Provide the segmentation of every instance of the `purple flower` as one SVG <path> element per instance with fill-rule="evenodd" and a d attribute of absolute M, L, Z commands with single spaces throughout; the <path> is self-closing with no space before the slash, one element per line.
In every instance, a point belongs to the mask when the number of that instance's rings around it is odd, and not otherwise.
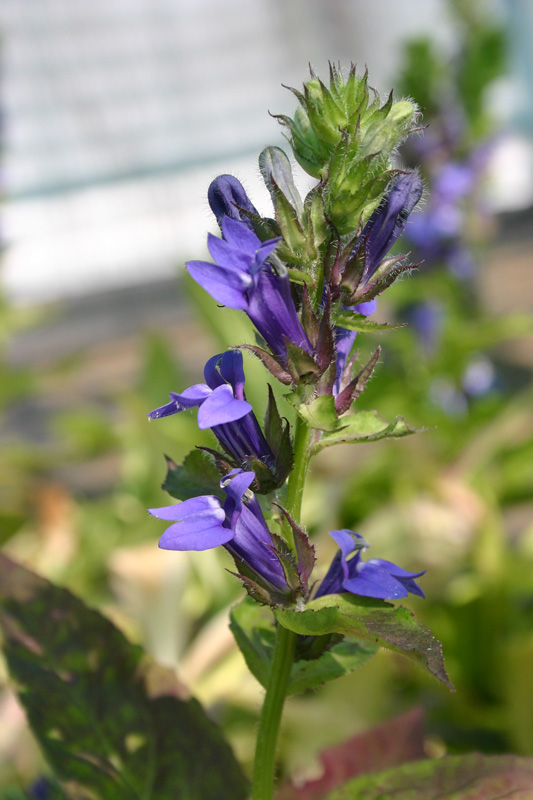
<path fill-rule="evenodd" d="M 433 193 L 433 197 L 437 197 L 439 201 L 450 202 L 456 202 L 471 194 L 474 190 L 477 178 L 476 171 L 470 163 L 466 162 L 449 162 L 442 166 L 435 179 Z"/>
<path fill-rule="evenodd" d="M 349 530 L 344 529 L 330 532 L 340 549 L 335 556 L 326 575 L 315 596 L 348 592 L 353 594 L 385 600 L 405 597 L 410 593 L 424 597 L 423 591 L 414 581 L 425 572 L 415 573 L 409 572 L 388 561 L 381 559 L 371 559 L 365 562 L 361 561 L 361 553 L 369 546 L 362 536 Z"/>
<path fill-rule="evenodd" d="M 246 400 L 244 389 L 245 381 L 242 354 L 238 351 L 233 350 L 212 357 L 206 364 L 204 370 L 205 384 L 197 384 L 187 389 L 182 394 L 170 393 L 171 401 L 165 405 L 149 413 L 149 418 L 155 419 L 174 414 L 191 407 L 198 406 L 198 425 L 200 429 L 211 428 L 222 446 L 241 467 L 247 464 L 249 458 L 257 458 L 271 469 L 275 469 L 275 458 L 262 432 L 251 406 Z"/>
<path fill-rule="evenodd" d="M 336 365 L 335 380 L 333 388 L 333 395 L 337 396 L 341 390 L 341 384 L 347 359 L 351 351 L 358 332 L 352 331 L 335 325 L 334 332 L 336 359 Z M 349 307 L 348 308 L 355 313 L 369 316 L 375 312 L 378 300 L 374 299 L 368 302 Z"/>
<path fill-rule="evenodd" d="M 364 267 L 358 288 L 363 288 L 368 285 L 389 251 L 403 231 L 409 216 L 420 199 L 423 191 L 423 183 L 416 172 L 401 174 L 395 181 L 384 201 L 372 215 L 355 245 L 350 258 L 354 258 L 364 247 Z M 334 330 L 336 349 L 336 373 L 333 391 L 335 395 L 339 393 L 347 358 L 356 338 L 356 332 L 337 327 Z M 348 307 L 354 312 L 368 316 L 375 312 L 376 303 L 375 299 Z"/>
<path fill-rule="evenodd" d="M 438 302 L 423 302 L 414 305 L 407 309 L 407 320 L 412 324 L 420 346 L 422 350 L 428 355 L 432 355 L 436 350 L 440 342 L 442 332 L 444 312 L 442 304 Z"/>
<path fill-rule="evenodd" d="M 274 551 L 274 543 L 256 497 L 248 490 L 255 477 L 253 472 L 234 470 L 220 482 L 226 497 L 223 504 L 216 496 L 207 495 L 189 499 L 168 507 L 150 509 L 150 513 L 157 518 L 172 522 L 160 539 L 159 546 L 164 549 L 183 551 L 193 550 L 202 551 L 222 545 L 234 558 L 238 565 L 242 565 L 266 586 L 285 596 L 290 593 L 281 564 Z"/>
<path fill-rule="evenodd" d="M 422 180 L 416 172 L 403 173 L 394 182 L 384 201 L 371 216 L 354 248 L 356 252 L 363 243 L 365 250 L 365 265 L 362 278 L 362 284 L 366 285 L 370 280 L 391 248 L 404 230 L 409 216 L 421 198 L 423 190 Z"/>
<path fill-rule="evenodd" d="M 229 217 L 237 221 L 242 221 L 253 231 L 252 224 L 248 216 L 243 211 L 248 211 L 257 216 L 258 212 L 250 201 L 241 183 L 235 177 L 225 174 L 216 178 L 210 185 L 208 191 L 208 201 L 220 227 L 222 228 L 222 224 L 225 217 Z"/>
<path fill-rule="evenodd" d="M 299 320 L 291 293 L 288 275 L 278 275 L 266 261 L 281 239 L 277 238 L 263 242 L 250 230 L 245 222 L 225 216 L 221 224 L 223 239 L 209 234 L 208 243 L 209 250 L 215 262 L 195 261 L 188 262 L 186 266 L 193 279 L 218 302 L 231 308 L 245 311 L 274 354 L 285 361 L 287 340 L 311 353 L 312 348 Z"/>

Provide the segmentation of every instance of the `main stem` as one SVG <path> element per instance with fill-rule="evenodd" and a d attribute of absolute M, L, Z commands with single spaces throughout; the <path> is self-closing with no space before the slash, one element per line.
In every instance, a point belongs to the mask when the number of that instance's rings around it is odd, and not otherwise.
<path fill-rule="evenodd" d="M 253 800 L 273 800 L 275 755 L 279 728 L 294 656 L 297 635 L 278 624 L 269 682 L 266 691 L 258 729 L 253 779 Z M 287 484 L 286 509 L 295 521 L 299 523 L 306 473 L 310 455 L 310 441 L 312 432 L 303 420 L 297 417 L 294 440 L 294 465 Z"/>

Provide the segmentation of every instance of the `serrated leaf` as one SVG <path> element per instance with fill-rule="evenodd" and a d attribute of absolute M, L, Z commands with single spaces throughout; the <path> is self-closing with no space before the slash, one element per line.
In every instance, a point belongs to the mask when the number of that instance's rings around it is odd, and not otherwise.
<path fill-rule="evenodd" d="M 295 522 L 287 511 L 280 506 L 280 510 L 292 529 L 297 560 L 298 572 L 301 578 L 302 584 L 307 596 L 308 592 L 308 582 L 316 561 L 315 548 L 311 543 L 305 531 Z"/>
<path fill-rule="evenodd" d="M 365 389 L 368 381 L 372 375 L 379 359 L 381 351 L 380 345 L 378 347 L 368 362 L 337 396 L 335 399 L 335 407 L 337 414 L 342 415 L 348 410 L 353 401 L 357 399 Z"/>
<path fill-rule="evenodd" d="M 309 296 L 309 292 L 306 285 L 302 294 L 301 319 L 302 326 L 313 348 L 316 348 L 320 331 L 320 324 L 312 308 Z"/>
<path fill-rule="evenodd" d="M 381 800 L 386 797 L 392 797 L 396 800 L 492 800 L 500 800 L 505 797 L 515 800 L 528 800 L 532 797 L 533 775 L 533 759 L 513 756 L 486 756 L 478 754 L 450 756 L 439 759 L 416 762 L 379 773 L 359 777 L 327 795 L 323 800 Z"/>
<path fill-rule="evenodd" d="M 238 349 L 246 349 L 253 353 L 271 373 L 275 378 L 285 385 L 289 385 L 293 382 L 293 378 L 290 373 L 286 370 L 284 368 L 274 356 L 258 346 L 250 345 L 240 345 Z"/>
<path fill-rule="evenodd" d="M 268 401 L 264 421 L 264 435 L 272 450 L 276 454 L 280 451 L 284 426 L 277 405 L 274 393 L 270 384 L 268 384 Z"/>
<path fill-rule="evenodd" d="M 280 624 L 298 634 L 306 636 L 319 636 L 333 633 L 337 633 L 380 646 L 406 656 L 428 670 L 439 680 L 449 687 L 453 689 L 445 670 L 441 645 L 429 631 L 421 627 L 408 609 L 382 601 L 349 594 L 326 595 L 309 602 L 303 611 L 287 608 L 274 610 L 274 615 Z"/>
<path fill-rule="evenodd" d="M 348 330 L 367 333 L 384 331 L 402 327 L 405 327 L 406 323 L 395 324 L 389 323 L 376 323 L 363 314 L 353 313 L 343 310 L 336 312 L 333 316 L 332 323 L 337 326 Z"/>
<path fill-rule="evenodd" d="M 403 417 L 399 416 L 393 422 L 388 424 L 379 418 L 375 411 L 361 411 L 347 416 L 343 416 L 339 421 L 339 428 L 335 431 L 324 433 L 320 441 L 314 444 L 311 449 L 313 455 L 325 448 L 338 444 L 347 443 L 362 443 L 379 440 L 385 438 L 398 438 L 420 432 L 424 429 L 412 429 L 405 421 Z"/>
<path fill-rule="evenodd" d="M 311 403 L 307 404 L 301 403 L 296 395 L 288 395 L 287 399 L 295 407 L 298 414 L 307 424 L 316 429 L 328 432 L 332 432 L 337 430 L 339 426 L 339 420 L 335 408 L 335 399 L 330 395 L 325 395 L 315 398 Z"/>
<path fill-rule="evenodd" d="M 274 619 L 270 610 L 246 599 L 232 609 L 230 616 L 230 628 L 250 670 L 261 685 L 266 688 L 270 673 L 270 666 L 274 649 L 276 635 Z M 287 693 L 294 694 L 303 692 L 347 674 L 363 664 L 373 656 L 377 648 L 370 644 L 351 640 L 344 640 L 334 645 L 314 660 L 301 659 L 294 662 L 291 672 Z"/>
<path fill-rule="evenodd" d="M 216 468 L 202 450 L 193 450 L 185 458 L 183 463 L 180 467 L 167 457 L 167 473 L 161 488 L 179 501 L 202 495 L 215 495 L 220 497 L 224 496 L 220 488 L 220 474 Z"/>
<path fill-rule="evenodd" d="M 172 672 L 149 661 L 139 646 L 131 644 L 112 623 L 66 590 L 56 586 L 0 555 L 0 622 L 8 666 L 33 730 L 49 763 L 69 794 L 97 797 L 101 800 L 169 800 L 181 797 L 185 800 L 244 799 L 248 796 L 248 783 L 225 740 L 194 698 L 188 698 Z"/>

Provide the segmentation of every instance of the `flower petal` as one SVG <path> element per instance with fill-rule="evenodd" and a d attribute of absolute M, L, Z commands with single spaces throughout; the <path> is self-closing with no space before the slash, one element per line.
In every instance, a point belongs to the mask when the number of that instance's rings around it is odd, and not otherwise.
<path fill-rule="evenodd" d="M 224 240 L 208 233 L 208 249 L 214 261 L 219 265 L 228 269 L 249 272 L 254 260 L 254 256 L 255 250 L 250 252 L 238 249 Z"/>
<path fill-rule="evenodd" d="M 349 578 L 342 583 L 345 590 L 354 594 L 381 599 L 396 599 L 402 597 L 406 597 L 408 593 L 407 589 L 383 567 L 370 562 L 362 562 L 358 565 L 356 577 Z"/>
<path fill-rule="evenodd" d="M 246 310 L 248 306 L 245 292 L 253 283 L 252 278 L 244 272 L 228 269 L 208 262 L 198 261 L 186 262 L 186 267 L 192 278 L 218 302 L 230 308 L 237 310 Z"/>
<path fill-rule="evenodd" d="M 224 174 L 214 179 L 208 190 L 208 199 L 211 209 L 215 215 L 218 223 L 221 226 L 225 216 L 229 216 L 234 219 L 241 220 L 251 228 L 251 224 L 249 220 L 239 209 L 244 209 L 258 215 L 257 211 L 249 199 L 244 188 L 238 179 L 231 175 Z"/>
<path fill-rule="evenodd" d="M 214 389 L 210 395 L 201 406 L 198 413 L 198 427 L 203 430 L 204 429 L 230 422 L 240 419 L 252 411 L 252 407 L 247 401 L 235 399 L 232 388 L 229 385 L 225 384 Z"/>
<path fill-rule="evenodd" d="M 261 247 L 261 241 L 246 225 L 238 221 L 226 216 L 222 222 L 222 231 L 224 239 L 232 246 L 252 254 L 256 252 Z"/>
<path fill-rule="evenodd" d="M 362 536 L 348 529 L 330 531 L 330 535 L 338 545 L 341 551 L 342 561 L 341 561 L 343 573 L 345 578 L 353 575 L 354 570 L 360 559 L 360 552 L 368 547 L 368 544 Z M 354 552 L 358 554 L 348 563 L 348 559 Z"/>
<path fill-rule="evenodd" d="M 170 526 L 162 536 L 159 542 L 159 548 L 183 551 L 201 551 L 213 548 L 225 544 L 233 538 L 234 533 L 230 528 L 225 527 L 208 512 L 202 512 Z"/>
<path fill-rule="evenodd" d="M 148 510 L 151 515 L 159 519 L 170 521 L 180 521 L 189 516 L 210 511 L 218 520 L 223 521 L 224 517 L 224 513 L 219 499 L 216 496 L 208 495 L 193 498 L 165 507 L 150 509 Z"/>
<path fill-rule="evenodd" d="M 367 562 L 378 564 L 383 567 L 406 588 L 408 592 L 419 596 L 423 598 L 425 597 L 423 590 L 416 584 L 415 580 L 425 574 L 425 570 L 418 573 L 410 572 L 389 561 L 381 559 L 371 559 Z"/>
<path fill-rule="evenodd" d="M 180 394 L 172 392 L 170 394 L 171 401 L 165 405 L 154 410 L 149 413 L 148 417 L 152 419 L 156 419 L 174 414 L 189 408 L 201 405 L 208 396 L 213 392 L 206 384 L 197 384 L 190 387 Z"/>
<path fill-rule="evenodd" d="M 243 367 L 243 360 L 242 353 L 238 350 L 230 350 L 223 354 L 220 363 L 220 373 L 223 379 L 232 386 L 235 396 L 240 400 L 244 399 L 244 391 L 245 377 Z"/>
<path fill-rule="evenodd" d="M 261 266 L 267 259 L 275 248 L 276 248 L 282 237 L 278 237 L 273 239 L 265 241 L 261 245 L 258 249 L 255 256 L 255 262 L 257 266 Z"/>
<path fill-rule="evenodd" d="M 150 510 L 151 514 L 160 519 L 171 520 L 175 523 L 168 528 L 160 539 L 159 546 L 164 549 L 181 550 L 205 550 L 228 542 L 234 535 L 231 530 L 223 525 L 226 515 L 218 498 L 214 496 L 200 496 L 166 507 Z"/>
<path fill-rule="evenodd" d="M 204 377 L 207 385 L 213 390 L 220 386 L 224 385 L 225 381 L 219 373 L 218 366 L 223 354 L 218 354 L 211 357 L 206 363 L 204 369 Z"/>

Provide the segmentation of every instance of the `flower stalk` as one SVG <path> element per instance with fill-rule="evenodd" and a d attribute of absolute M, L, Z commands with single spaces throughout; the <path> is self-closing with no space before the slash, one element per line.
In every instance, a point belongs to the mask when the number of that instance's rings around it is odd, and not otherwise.
<path fill-rule="evenodd" d="M 269 682 L 264 700 L 259 723 L 254 764 L 252 800 L 272 800 L 274 787 L 275 757 L 280 724 L 295 651 L 296 635 L 278 624 Z M 293 519 L 299 523 L 307 469 L 310 457 L 310 448 L 312 429 L 297 415 L 295 424 L 294 445 L 294 460 L 293 469 L 289 478 L 286 499 L 286 509 Z M 285 519 L 283 523 L 284 531 L 292 538 L 291 525 Z"/>
<path fill-rule="evenodd" d="M 237 576 L 252 600 L 271 608 L 275 615 L 286 610 L 305 614 L 306 604 L 324 596 L 348 594 L 381 600 L 424 594 L 415 580 L 422 576 L 381 558 L 362 559 L 369 544 L 358 533 L 345 529 L 330 532 L 339 548 L 321 584 L 311 579 L 317 552 L 299 523 L 309 459 L 318 446 L 414 433 L 399 416 L 390 426 L 354 405 L 379 360 L 379 347 L 366 365 L 358 365 L 354 339 L 361 333 L 386 327 L 367 319 L 375 310 L 377 297 L 412 266 L 405 262 L 406 256 L 389 254 L 421 196 L 424 185 L 416 172 L 395 169 L 391 153 L 411 130 L 419 111 L 410 101 L 393 102 L 392 93 L 384 104 L 369 92 L 366 74 L 359 79 L 353 66 L 346 77 L 331 65 L 329 89 L 312 73 L 302 92 L 294 91 L 300 103 L 294 118 L 279 118 L 289 130 L 294 157 L 319 182 L 303 200 L 293 179 L 290 160 L 280 148 L 265 148 L 258 161 L 272 200 L 274 217 L 261 216 L 236 178 L 223 174 L 213 181 L 208 192 L 209 203 L 220 227 L 220 236 L 207 236 L 211 261 L 189 261 L 186 266 L 192 278 L 219 303 L 246 314 L 257 330 L 257 344 L 241 344 L 209 359 L 204 370 L 205 381 L 169 395 L 171 400 L 148 414 L 152 420 L 198 407 L 198 426 L 213 432 L 219 449 L 204 447 L 190 454 L 164 483 L 178 504 L 149 510 L 154 517 L 171 523 L 160 539 L 160 548 L 182 551 L 224 547 L 234 560 Z M 302 638 L 279 624 L 268 674 L 260 676 L 266 691 L 259 723 L 253 779 L 253 800 L 273 800 L 278 734 L 295 656 L 317 659 L 334 641 L 311 632 Z M 245 396 L 242 349 L 252 352 L 280 384 L 291 387 L 289 398 L 298 408 L 293 428 L 279 412 L 271 386 L 263 426 Z M 281 535 L 270 530 L 267 508 L 277 498 Z"/>

